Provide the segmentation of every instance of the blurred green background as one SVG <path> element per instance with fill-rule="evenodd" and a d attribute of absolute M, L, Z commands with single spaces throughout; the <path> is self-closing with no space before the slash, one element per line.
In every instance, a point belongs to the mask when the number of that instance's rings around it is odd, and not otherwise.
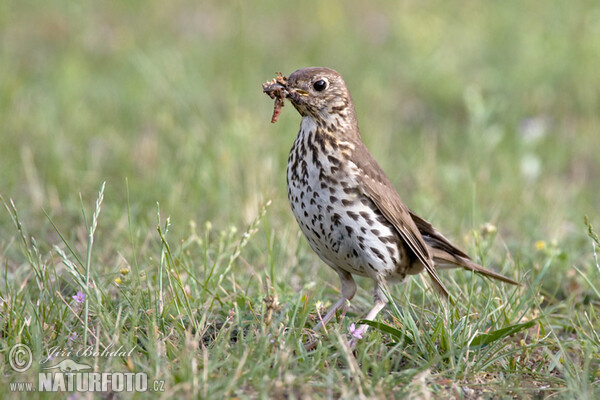
<path fill-rule="evenodd" d="M 288 104 L 276 126 L 269 123 L 273 102 L 261 93 L 261 83 L 274 77 L 276 70 L 288 74 L 300 67 L 318 65 L 335 68 L 345 77 L 353 95 L 364 140 L 411 208 L 428 218 L 464 246 L 463 235 L 489 221 L 498 227 L 501 237 L 497 252 L 504 254 L 504 242 L 513 253 L 533 252 L 535 240 L 554 240 L 573 249 L 589 249 L 582 217 L 587 214 L 598 224 L 600 163 L 600 4 L 596 1 L 561 2 L 523 1 L 449 3 L 444 1 L 361 2 L 187 1 L 8 1 L 0 3 L 0 195 L 13 199 L 30 234 L 37 237 L 43 250 L 59 242 L 42 210 L 46 211 L 70 239 L 82 238 L 80 192 L 85 208 L 91 208 L 102 181 L 108 182 L 98 236 L 106 258 L 113 259 L 127 236 L 127 184 L 134 234 L 140 240 L 155 237 L 157 201 L 163 216 L 170 216 L 175 237 L 184 237 L 190 220 L 200 225 L 209 220 L 220 229 L 248 224 L 268 199 L 274 200 L 267 221 L 276 232 L 298 233 L 285 196 L 285 173 L 287 154 L 297 131 L 300 116 Z M 6 212 L 0 212 L 0 247 L 6 255 L 17 232 Z"/>

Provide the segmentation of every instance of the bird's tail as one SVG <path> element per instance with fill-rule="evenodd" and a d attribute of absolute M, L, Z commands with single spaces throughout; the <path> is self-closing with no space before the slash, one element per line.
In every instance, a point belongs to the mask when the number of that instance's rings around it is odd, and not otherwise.
<path fill-rule="evenodd" d="M 472 261 L 468 255 L 454 245 L 428 222 L 411 211 L 411 216 L 416 224 L 433 258 L 436 269 L 453 268 L 460 267 L 510 284 L 519 285 L 516 281 L 481 266 Z"/>
<path fill-rule="evenodd" d="M 444 250 L 432 247 L 430 250 L 432 254 L 436 269 L 452 268 L 456 268 L 460 267 L 489 277 L 498 280 L 515 285 L 520 285 L 516 281 L 496 272 L 485 268 L 475 263 L 467 257 L 462 256 L 449 253 Z"/>

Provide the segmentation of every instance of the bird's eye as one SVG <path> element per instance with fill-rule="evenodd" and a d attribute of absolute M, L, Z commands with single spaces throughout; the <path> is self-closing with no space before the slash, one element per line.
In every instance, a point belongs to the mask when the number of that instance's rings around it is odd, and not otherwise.
<path fill-rule="evenodd" d="M 315 82 L 314 81 L 313 87 L 316 91 L 320 92 L 326 89 L 327 87 L 327 83 L 325 80 L 321 79 Z"/>

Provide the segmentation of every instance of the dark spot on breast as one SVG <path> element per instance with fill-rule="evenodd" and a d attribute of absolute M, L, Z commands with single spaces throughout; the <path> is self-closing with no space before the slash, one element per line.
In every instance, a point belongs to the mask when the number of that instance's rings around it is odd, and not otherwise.
<path fill-rule="evenodd" d="M 322 178 L 321 179 L 326 181 L 333 185 L 337 185 L 339 181 L 332 177 L 333 176 L 323 174 Z"/>
<path fill-rule="evenodd" d="M 353 228 L 349 226 L 345 226 L 345 228 L 349 236 L 351 236 L 353 232 Z"/>
<path fill-rule="evenodd" d="M 349 217 L 356 221 L 357 219 L 358 221 L 359 216 L 356 212 L 350 211 L 348 211 L 347 214 Z"/>
<path fill-rule="evenodd" d="M 303 140 L 300 144 L 298 153 L 302 156 L 304 156 L 306 153 L 306 148 L 304 143 Z"/>
<path fill-rule="evenodd" d="M 385 257 L 377 248 L 371 247 L 370 246 L 370 250 L 381 260 L 385 262 Z"/>
<path fill-rule="evenodd" d="M 306 176 L 308 175 L 307 168 L 307 164 L 305 160 L 303 159 L 300 160 L 300 165 L 302 176 Z"/>
<path fill-rule="evenodd" d="M 392 244 L 396 242 L 396 240 L 395 236 L 391 235 L 392 236 L 387 236 L 379 237 L 379 240 L 384 243 L 388 243 Z"/>
<path fill-rule="evenodd" d="M 353 200 L 343 199 L 342 198 L 342 202 L 341 200 L 343 206 L 348 206 L 353 204 L 354 203 Z"/>
<path fill-rule="evenodd" d="M 338 241 L 333 241 L 332 246 L 332 250 L 336 252 L 339 251 L 340 245 L 341 245 L 341 241 L 337 240 Z"/>
<path fill-rule="evenodd" d="M 372 233 L 377 236 L 381 235 L 380 234 L 380 231 L 377 229 L 371 229 L 371 233 Z M 381 241 L 381 238 L 380 239 Z"/>
<path fill-rule="evenodd" d="M 339 225 L 341 220 L 341 216 L 339 214 L 335 213 L 331 219 L 332 223 L 337 226 L 338 225 Z M 332 228 L 331 230 L 333 230 Z"/>
<path fill-rule="evenodd" d="M 331 155 L 328 155 L 327 158 L 329 162 L 335 165 L 338 165 L 340 162 L 341 161 L 337 158 Z"/>
<path fill-rule="evenodd" d="M 386 246 L 386 248 L 387 250 L 390 255 L 394 255 L 395 254 L 397 249 L 394 248 L 390 246 Z"/>
<path fill-rule="evenodd" d="M 334 203 L 338 201 L 338 198 L 334 196 L 330 196 L 329 199 L 331 203 Z"/>

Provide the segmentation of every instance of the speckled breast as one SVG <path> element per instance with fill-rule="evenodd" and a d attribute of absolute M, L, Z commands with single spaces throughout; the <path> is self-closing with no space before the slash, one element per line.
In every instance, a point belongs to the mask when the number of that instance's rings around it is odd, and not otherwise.
<path fill-rule="evenodd" d="M 403 280 L 409 262 L 404 245 L 396 231 L 367 197 L 361 194 L 357 184 L 357 169 L 350 159 L 351 144 L 338 141 L 315 126 L 304 122 L 289 155 L 287 171 L 288 197 L 294 216 L 311 247 L 328 265 L 337 270 L 344 270 L 351 273 L 375 278 L 381 275 L 392 281 Z"/>

